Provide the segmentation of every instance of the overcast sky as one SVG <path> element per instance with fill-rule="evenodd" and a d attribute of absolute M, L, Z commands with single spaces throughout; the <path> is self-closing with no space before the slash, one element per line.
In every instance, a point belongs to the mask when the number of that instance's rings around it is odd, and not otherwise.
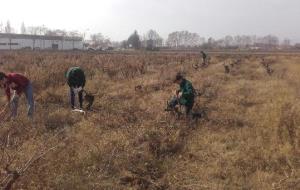
<path fill-rule="evenodd" d="M 8 19 L 19 32 L 21 23 L 24 21 L 26 26 L 39 25 L 44 25 L 50 28 L 85 31 L 92 33 L 100 32 L 114 40 L 121 40 L 125 39 L 136 29 L 141 34 L 150 29 L 154 29 L 160 33 L 164 38 L 171 32 L 178 30 L 188 30 L 191 32 L 195 32 L 206 38 L 211 37 L 219 38 L 228 34 L 235 35 L 242 34 L 253 35 L 251 34 L 262 35 L 273 34 L 283 38 L 289 38 L 300 43 L 300 0 L 0 0 L 0 22 L 5 23 Z"/>

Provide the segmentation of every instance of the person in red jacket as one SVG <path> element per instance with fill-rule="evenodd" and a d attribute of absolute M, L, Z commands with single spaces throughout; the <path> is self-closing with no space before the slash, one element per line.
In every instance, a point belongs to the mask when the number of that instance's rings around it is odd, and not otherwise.
<path fill-rule="evenodd" d="M 27 100 L 28 106 L 28 116 L 32 118 L 34 111 L 33 87 L 31 83 L 28 78 L 20 74 L 16 73 L 10 73 L 6 74 L 2 72 L 0 72 L 0 84 L 2 88 L 4 88 L 8 101 L 8 103 L 4 108 L 2 113 L 0 113 L 0 119 L 5 114 L 6 110 L 10 107 L 11 113 L 10 117 L 16 117 L 17 115 L 18 106 L 19 98 L 24 93 Z"/>

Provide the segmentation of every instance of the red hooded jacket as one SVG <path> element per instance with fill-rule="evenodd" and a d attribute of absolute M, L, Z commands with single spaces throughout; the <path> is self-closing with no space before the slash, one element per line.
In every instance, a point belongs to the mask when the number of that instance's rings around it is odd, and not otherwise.
<path fill-rule="evenodd" d="M 14 90 L 16 90 L 16 92 L 18 95 L 22 95 L 20 94 L 25 91 L 26 87 L 29 85 L 30 81 L 24 76 L 20 74 L 14 73 L 11 73 L 7 74 L 7 81 L 4 85 L 5 90 L 7 97 L 10 102 L 11 98 L 11 89 Z M 16 87 L 13 87 L 9 86 L 13 83 L 17 84 L 16 85 Z"/>

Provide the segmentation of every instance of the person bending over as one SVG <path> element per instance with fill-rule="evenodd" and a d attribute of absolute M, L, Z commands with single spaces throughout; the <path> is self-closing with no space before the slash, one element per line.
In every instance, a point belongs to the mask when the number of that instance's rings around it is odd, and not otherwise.
<path fill-rule="evenodd" d="M 78 95 L 80 109 L 83 109 L 83 94 L 86 81 L 84 72 L 81 68 L 77 67 L 72 67 L 71 69 L 70 67 L 66 73 L 67 83 L 70 88 L 70 101 L 72 109 L 75 109 L 75 97 L 77 93 Z"/>
<path fill-rule="evenodd" d="M 33 91 L 33 87 L 29 79 L 22 75 L 17 73 L 7 73 L 0 72 L 0 84 L 1 86 L 5 91 L 7 98 L 8 102 L 2 111 L 0 115 L 0 118 L 4 117 L 4 116 L 9 107 L 11 112 L 11 113 L 10 117 L 16 117 L 17 115 L 18 108 L 19 98 L 22 94 L 24 94 L 26 98 L 28 106 L 28 110 L 27 115 L 32 118 L 34 113 L 34 104 Z"/>

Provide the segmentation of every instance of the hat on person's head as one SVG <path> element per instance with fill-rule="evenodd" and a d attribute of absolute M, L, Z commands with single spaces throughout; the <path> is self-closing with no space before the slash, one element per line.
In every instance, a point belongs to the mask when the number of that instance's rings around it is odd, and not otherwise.
<path fill-rule="evenodd" d="M 173 83 L 174 81 L 174 83 L 179 81 L 179 80 L 183 79 L 183 75 L 181 73 L 177 73 L 175 77 Z"/>

